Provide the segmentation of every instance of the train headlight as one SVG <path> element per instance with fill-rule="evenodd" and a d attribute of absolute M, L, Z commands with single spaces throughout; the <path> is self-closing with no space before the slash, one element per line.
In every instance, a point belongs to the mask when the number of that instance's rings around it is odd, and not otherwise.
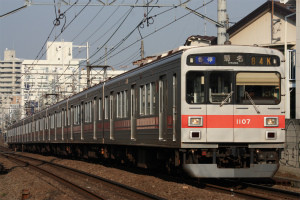
<path fill-rule="evenodd" d="M 264 126 L 269 127 L 277 127 L 279 123 L 278 122 L 278 117 L 265 117 L 264 120 Z"/>
<path fill-rule="evenodd" d="M 188 119 L 188 126 L 194 126 L 199 127 L 203 126 L 203 117 L 197 116 L 190 116 Z"/>

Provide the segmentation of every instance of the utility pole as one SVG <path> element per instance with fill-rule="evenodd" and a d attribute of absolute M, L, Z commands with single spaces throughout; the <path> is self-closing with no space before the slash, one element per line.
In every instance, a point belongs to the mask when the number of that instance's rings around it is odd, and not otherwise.
<path fill-rule="evenodd" d="M 89 61 L 89 44 L 87 41 L 86 46 L 80 45 L 73 45 L 73 48 L 80 48 L 78 49 L 82 48 L 86 48 L 86 57 L 87 69 L 88 71 Z M 81 76 L 79 72 L 78 74 L 78 78 L 77 76 L 79 84 L 78 85 L 78 93 L 80 90 L 80 76 Z M 75 90 L 73 89 L 74 85 L 74 81 L 73 82 L 72 87 L 72 91 L 74 92 Z M 73 79 L 74 80 L 74 76 L 73 75 Z M 82 60 L 84 60 L 83 58 Z"/>
<path fill-rule="evenodd" d="M 144 43 L 142 39 L 141 41 L 141 59 L 145 58 L 144 57 Z"/>
<path fill-rule="evenodd" d="M 218 26 L 217 32 L 218 32 L 217 36 L 218 40 L 218 45 L 223 45 L 225 43 L 226 39 L 226 26 L 227 15 L 227 11 L 226 0 L 218 0 L 218 23 L 221 24 L 222 24 L 222 26 Z"/>

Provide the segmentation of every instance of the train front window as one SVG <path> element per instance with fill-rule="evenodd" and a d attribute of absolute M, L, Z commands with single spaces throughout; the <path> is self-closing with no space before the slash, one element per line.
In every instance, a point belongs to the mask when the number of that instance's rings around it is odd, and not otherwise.
<path fill-rule="evenodd" d="M 279 104 L 280 100 L 280 74 L 278 73 L 261 72 L 257 73 L 249 72 L 241 72 L 236 75 L 236 88 L 237 93 L 236 98 L 237 96 L 236 103 L 239 104 L 251 104 L 252 100 L 255 104 L 268 105 L 274 105 Z"/>
<path fill-rule="evenodd" d="M 231 99 L 232 93 L 232 72 L 220 71 L 214 71 L 216 72 L 211 72 L 209 76 L 209 99 L 210 103 L 231 103 L 232 101 L 232 97 Z"/>
<path fill-rule="evenodd" d="M 189 71 L 186 76 L 186 82 L 187 80 L 186 87 L 186 91 L 187 91 L 186 95 L 186 99 L 187 103 L 192 104 L 200 104 L 205 102 L 205 77 L 203 72 L 195 71 Z"/>

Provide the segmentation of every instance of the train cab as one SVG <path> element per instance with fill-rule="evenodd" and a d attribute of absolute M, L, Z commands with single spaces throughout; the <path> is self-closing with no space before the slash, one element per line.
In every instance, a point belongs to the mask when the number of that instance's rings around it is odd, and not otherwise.
<path fill-rule="evenodd" d="M 214 47 L 190 49 L 182 55 L 182 81 L 181 114 L 181 140 L 183 148 L 188 148 L 185 157 L 184 169 L 191 175 L 195 177 L 270 177 L 277 171 L 280 152 L 284 148 L 285 134 L 284 95 L 283 78 L 285 77 L 282 62 L 283 58 L 281 54 L 275 50 L 253 47 L 227 46 L 218 46 Z"/>

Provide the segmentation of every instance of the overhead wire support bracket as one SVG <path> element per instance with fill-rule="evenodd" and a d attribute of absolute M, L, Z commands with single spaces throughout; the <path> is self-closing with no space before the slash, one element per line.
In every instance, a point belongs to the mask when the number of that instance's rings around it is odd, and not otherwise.
<path fill-rule="evenodd" d="M 105 81 L 107 77 L 107 68 L 111 68 L 114 71 L 115 70 L 114 67 L 107 65 L 97 65 L 91 66 L 93 65 L 87 65 L 87 87 L 90 88 L 91 86 L 90 73 L 92 68 L 102 68 L 104 71 L 103 77 L 103 81 Z"/>
<path fill-rule="evenodd" d="M 212 23 L 219 27 L 225 28 L 223 27 L 226 27 L 222 24 L 202 14 L 201 14 L 194 10 L 190 8 L 185 5 L 182 6 L 182 7 L 188 10 L 192 13 L 204 19 L 204 20 L 208 20 L 207 21 Z"/>

